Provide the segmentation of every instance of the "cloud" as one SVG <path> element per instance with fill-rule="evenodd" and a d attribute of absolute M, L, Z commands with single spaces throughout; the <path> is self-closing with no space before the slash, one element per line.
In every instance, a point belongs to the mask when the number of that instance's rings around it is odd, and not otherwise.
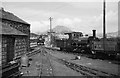
<path fill-rule="evenodd" d="M 5 0 L 2 2 L 88 2 L 88 0 Z M 101 0 L 89 0 L 89 2 L 101 2 Z M 118 2 L 120 0 L 106 0 L 109 2 Z M 1 1 L 2 1 L 3 0 L 1 0 Z"/>
<path fill-rule="evenodd" d="M 31 26 L 30 25 L 31 32 L 38 33 L 39 32 L 43 32 L 49 29 L 49 27 L 48 22 L 43 20 L 44 21 L 32 21 L 28 20 L 27 22 L 29 22 Z"/>
<path fill-rule="evenodd" d="M 114 32 L 118 30 L 118 15 L 117 11 L 110 11 L 106 13 L 106 21 L 105 19 L 106 23 L 106 31 L 109 32 Z M 103 23 L 103 14 L 98 15 L 100 16 L 94 16 L 92 21 L 90 22 L 93 23 L 94 26 L 93 27 L 97 29 L 99 33 L 100 32 L 102 31 Z"/>
<path fill-rule="evenodd" d="M 61 25 L 71 25 L 73 23 L 71 19 L 67 18 L 60 18 L 56 20 L 56 24 Z"/>
<path fill-rule="evenodd" d="M 103 28 L 103 15 L 101 14 L 97 16 L 93 16 L 92 18 L 92 16 L 86 19 L 78 18 L 79 17 L 67 18 L 64 17 L 53 19 L 52 24 L 52 28 L 53 28 L 58 25 L 60 25 L 68 27 L 73 30 L 78 31 L 80 31 L 84 33 L 89 33 L 94 29 L 98 30 L 97 31 L 97 33 L 101 33 L 103 31 L 102 26 Z M 117 31 L 118 27 L 118 15 L 117 11 L 113 12 L 115 11 L 110 11 L 106 13 L 106 30 L 107 32 L 111 32 L 112 30 L 112 32 Z M 31 25 L 31 31 L 34 32 L 43 32 L 49 29 L 49 23 L 50 25 L 49 20 L 50 19 L 42 19 L 39 21 L 28 21 Z"/>
<path fill-rule="evenodd" d="M 73 25 L 77 23 L 80 23 L 82 20 L 79 18 L 59 18 L 56 20 L 56 24 L 61 25 L 69 26 Z"/>
<path fill-rule="evenodd" d="M 45 4 L 47 5 L 42 6 L 43 4 L 41 6 L 37 5 L 34 4 L 34 5 L 28 3 L 29 5 L 29 6 L 24 4 L 24 6 L 20 4 L 19 3 L 15 5 L 15 3 L 7 4 L 4 3 L 5 10 L 11 12 L 19 17 L 24 20 L 28 20 L 27 22 L 31 24 L 31 31 L 34 32 L 42 32 L 49 29 L 49 17 L 52 17 L 53 19 L 52 23 L 52 27 L 55 27 L 57 25 L 61 25 L 66 26 L 72 29 L 72 30 L 85 32 L 86 33 L 90 33 L 92 29 L 96 29 L 98 33 L 99 32 L 102 32 L 103 23 L 102 22 L 103 17 L 102 14 L 99 14 L 102 12 L 101 8 L 99 9 L 99 7 L 96 3 L 96 6 L 90 6 L 92 7 L 81 5 L 74 3 L 74 5 L 68 6 L 67 5 L 65 9 L 65 6 L 60 4 L 60 6 L 59 6 L 54 3 L 53 3 L 52 7 L 48 2 L 49 5 Z M 107 31 L 117 31 L 118 23 L 117 24 L 118 20 L 118 14 L 115 7 L 114 9 L 114 7 L 116 4 L 111 3 L 111 4 L 108 8 L 108 4 L 107 7 L 107 19 L 106 17 L 107 25 Z M 83 7 L 87 9 L 88 10 L 83 9 Z M 112 7 L 111 9 L 111 5 L 113 5 Z M 92 5 L 89 3 L 88 3 L 88 4 Z M 30 5 L 32 7 L 29 7 Z M 96 8 L 97 6 L 98 8 Z M 109 7 L 109 11 L 108 9 Z M 75 7 L 77 8 L 74 8 Z M 90 8 L 92 9 L 89 9 Z"/>
<path fill-rule="evenodd" d="M 57 19 L 56 24 L 61 25 L 67 26 L 73 30 L 77 31 L 81 31 L 85 33 L 89 33 L 92 31 L 90 30 L 96 29 L 98 33 L 102 33 L 103 31 L 103 14 L 101 14 L 97 16 L 93 16 L 92 18 L 92 16 L 88 18 L 87 16 L 87 19 L 75 18 L 61 18 Z M 117 11 L 109 11 L 107 12 L 106 13 L 106 32 L 116 32 L 118 29 L 118 15 Z"/>

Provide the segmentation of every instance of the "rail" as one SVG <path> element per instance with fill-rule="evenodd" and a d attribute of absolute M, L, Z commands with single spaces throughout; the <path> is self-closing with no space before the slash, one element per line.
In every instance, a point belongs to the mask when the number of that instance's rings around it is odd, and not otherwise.
<path fill-rule="evenodd" d="M 112 76 L 117 77 L 117 75 L 112 74 L 102 71 L 94 69 L 84 66 L 80 65 L 70 62 L 67 61 L 62 59 L 57 59 L 61 61 L 61 63 L 74 70 L 81 73 L 82 75 L 89 76 L 94 76 L 101 77 L 108 76 Z"/>
<path fill-rule="evenodd" d="M 84 76 L 95 76 L 99 78 L 103 78 L 106 77 L 104 78 L 109 77 L 111 76 L 112 77 L 116 77 L 114 78 L 119 77 L 118 75 L 109 73 L 99 70 L 95 69 L 85 66 L 76 64 L 77 63 L 70 62 L 64 59 L 61 59 L 50 54 L 51 58 L 53 58 L 55 61 L 60 63 L 68 67 L 69 68 L 70 68 L 75 71 L 78 72 Z M 47 51 L 47 50 L 46 49 L 46 51 Z"/>

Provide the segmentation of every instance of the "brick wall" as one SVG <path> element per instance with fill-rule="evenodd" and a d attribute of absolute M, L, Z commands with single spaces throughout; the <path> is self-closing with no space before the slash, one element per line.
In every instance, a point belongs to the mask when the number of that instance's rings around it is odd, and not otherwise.
<path fill-rule="evenodd" d="M 29 24 L 25 24 L 21 23 L 8 20 L 2 20 L 2 23 L 12 27 L 28 35 L 28 38 L 27 36 L 25 40 L 27 43 L 27 51 L 30 51 L 30 25 Z"/>

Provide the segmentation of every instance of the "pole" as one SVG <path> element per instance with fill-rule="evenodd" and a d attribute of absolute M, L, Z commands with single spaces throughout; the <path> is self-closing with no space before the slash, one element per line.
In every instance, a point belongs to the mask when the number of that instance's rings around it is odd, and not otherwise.
<path fill-rule="evenodd" d="M 105 15 L 106 15 L 105 12 L 105 7 L 106 9 L 105 3 L 106 5 L 105 1 L 106 0 L 104 0 L 103 11 L 103 38 L 106 38 L 106 27 L 105 18 L 106 20 Z"/>
<path fill-rule="evenodd" d="M 52 19 L 54 19 L 50 17 L 49 20 L 50 18 L 50 46 L 52 43 Z"/>
<path fill-rule="evenodd" d="M 105 45 L 106 33 L 106 27 L 105 18 L 106 20 L 105 15 L 106 15 L 105 10 L 106 6 L 104 5 L 106 4 L 105 1 L 106 0 L 104 0 L 103 5 L 103 49 L 105 53 Z"/>

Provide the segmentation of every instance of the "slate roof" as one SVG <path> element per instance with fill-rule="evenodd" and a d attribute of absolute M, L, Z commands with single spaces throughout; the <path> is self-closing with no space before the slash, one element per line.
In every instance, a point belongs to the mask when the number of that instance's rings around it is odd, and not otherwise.
<path fill-rule="evenodd" d="M 18 29 L 14 29 L 14 28 L 1 23 L 0 21 L 0 35 L 26 35 L 27 37 L 27 34 L 21 33 L 23 32 L 16 30 Z"/>
<path fill-rule="evenodd" d="M 22 23 L 27 24 L 29 24 L 18 17 L 16 16 L 12 13 L 6 11 L 2 8 L 1 10 L 0 8 L 0 18 L 10 20 Z"/>

